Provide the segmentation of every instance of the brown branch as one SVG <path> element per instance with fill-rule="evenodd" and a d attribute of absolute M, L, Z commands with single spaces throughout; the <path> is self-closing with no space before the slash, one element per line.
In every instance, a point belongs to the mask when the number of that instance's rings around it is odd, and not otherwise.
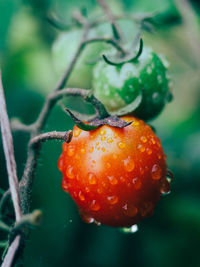
<path fill-rule="evenodd" d="M 12 200 L 14 207 L 16 219 L 16 222 L 20 221 L 22 214 L 20 204 L 19 192 L 19 188 L 16 168 L 16 164 L 14 154 L 13 141 L 11 133 L 10 125 L 7 112 L 4 94 L 1 76 L 1 70 L 0 73 L 0 116 L 1 126 L 2 138 L 7 167 L 9 184 Z M 18 235 L 10 246 L 5 257 L 4 261 L 2 265 L 3 267 L 7 267 L 11 266 L 12 263 L 15 255 L 19 246 L 21 237 L 19 236 Z"/>
<path fill-rule="evenodd" d="M 17 235 L 9 247 L 9 248 L 2 264 L 1 267 L 8 267 L 12 266 L 12 264 L 14 260 L 14 258 L 20 244 L 21 236 L 19 235 Z"/>
<path fill-rule="evenodd" d="M 2 82 L 1 77 L 1 70 L 0 72 L 0 117 L 1 127 L 2 139 L 7 168 L 9 183 L 10 190 L 15 212 L 16 217 L 16 221 L 20 220 L 22 214 L 21 213 L 20 205 L 19 190 L 17 174 L 16 168 L 16 164 L 14 154 L 13 141 L 11 133 L 10 125 L 7 112 Z"/>
<path fill-rule="evenodd" d="M 54 131 L 41 134 L 31 139 L 29 145 L 33 147 L 37 147 L 37 145 L 43 143 L 41 142 L 45 142 L 49 140 L 60 140 L 64 141 L 68 143 L 71 141 L 73 134 L 74 133 L 70 130 L 67 132 L 62 132 Z"/>
<path fill-rule="evenodd" d="M 121 31 L 117 23 L 116 22 L 115 17 L 112 13 L 107 3 L 105 2 L 107 1 L 101 0 L 97 0 L 99 4 L 102 8 L 107 16 L 108 19 L 111 23 L 119 39 L 122 40 L 122 36 Z"/>

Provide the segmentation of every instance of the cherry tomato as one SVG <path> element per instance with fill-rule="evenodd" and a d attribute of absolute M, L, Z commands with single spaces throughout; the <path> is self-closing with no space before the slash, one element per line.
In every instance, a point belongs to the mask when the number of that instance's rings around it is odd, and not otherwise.
<path fill-rule="evenodd" d="M 73 137 L 71 143 L 63 143 L 63 151 L 58 162 L 58 166 L 63 175 L 62 186 L 63 190 L 69 193 L 77 205 L 83 220 L 89 223 L 94 222 L 116 227 L 127 227 L 136 224 L 144 218 L 152 215 L 156 204 L 160 198 L 161 193 L 169 191 L 169 183 L 166 178 L 167 169 L 166 165 L 165 156 L 159 139 L 148 125 L 143 121 L 131 116 L 121 117 L 127 121 L 132 121 L 132 124 L 124 128 L 118 128 L 105 125 L 95 130 L 88 132 L 82 130 L 75 126 L 73 132 Z"/>

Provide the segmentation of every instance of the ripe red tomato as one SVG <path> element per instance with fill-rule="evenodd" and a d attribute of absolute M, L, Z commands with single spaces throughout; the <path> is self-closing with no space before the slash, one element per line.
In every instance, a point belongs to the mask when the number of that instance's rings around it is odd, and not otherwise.
<path fill-rule="evenodd" d="M 132 124 L 124 128 L 117 128 L 105 125 L 95 130 L 88 132 L 81 130 L 75 126 L 73 133 L 73 138 L 70 144 L 63 143 L 63 151 L 58 162 L 58 166 L 63 175 L 62 186 L 64 190 L 70 194 L 76 203 L 83 219 L 87 222 L 96 222 L 111 226 L 120 227 L 127 227 L 137 223 L 145 217 L 151 216 L 162 192 L 169 192 L 169 183 L 166 178 L 167 170 L 164 153 L 159 139 L 148 125 L 138 118 L 125 116 L 121 118 L 127 121 L 133 121 Z"/>

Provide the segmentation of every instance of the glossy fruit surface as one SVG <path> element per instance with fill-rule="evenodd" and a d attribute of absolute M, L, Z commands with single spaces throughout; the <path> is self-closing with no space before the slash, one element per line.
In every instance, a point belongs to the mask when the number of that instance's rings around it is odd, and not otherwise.
<path fill-rule="evenodd" d="M 167 72 L 167 64 L 166 60 L 159 56 L 148 47 L 143 49 L 143 51 L 138 60 L 134 62 L 129 62 L 119 66 L 110 65 L 103 61 L 98 62 L 94 70 L 93 82 L 94 94 L 105 106 L 109 112 L 117 111 L 134 101 L 141 95 L 141 101 L 138 107 L 133 112 L 133 114 L 142 119 L 147 120 L 151 119 L 158 115 L 168 101 L 171 93 L 169 91 L 169 76 Z"/>
<path fill-rule="evenodd" d="M 131 117 L 122 117 L 127 121 L 133 121 L 131 125 L 121 129 L 112 127 L 105 125 L 95 130 L 88 132 L 81 130 L 75 126 L 71 143 L 63 143 L 63 151 L 58 162 L 58 166 L 63 175 L 62 188 L 71 195 L 78 207 L 83 220 L 87 222 L 96 222 L 111 226 L 120 227 L 127 227 L 137 223 L 142 219 L 152 215 L 154 208 L 160 197 L 161 193 L 169 191 L 169 183 L 166 178 L 166 167 L 165 156 L 158 137 L 154 133 L 150 127 L 141 120 Z"/>

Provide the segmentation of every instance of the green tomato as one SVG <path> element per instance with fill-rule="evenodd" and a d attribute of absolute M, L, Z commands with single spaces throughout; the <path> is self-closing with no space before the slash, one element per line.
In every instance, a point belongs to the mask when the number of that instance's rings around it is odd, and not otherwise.
<path fill-rule="evenodd" d="M 88 64 L 88 61 L 93 60 L 99 57 L 101 51 L 111 46 L 102 42 L 97 43 L 92 43 L 87 45 L 82 52 L 76 63 L 68 81 L 67 86 L 74 87 L 78 87 L 87 89 L 91 89 L 92 71 L 95 64 Z M 60 79 L 63 75 L 67 67 L 71 61 L 79 45 L 81 38 L 82 34 L 82 30 L 78 29 L 61 33 L 55 41 L 53 45 L 52 51 L 52 55 L 53 63 L 55 70 L 57 78 Z M 102 28 L 94 29 L 89 33 L 91 38 L 97 37 L 103 35 Z"/>
<path fill-rule="evenodd" d="M 124 63 L 123 65 L 117 66 L 110 65 L 102 61 L 98 62 L 94 69 L 93 78 L 93 84 L 94 94 L 105 106 L 108 111 L 112 113 L 120 114 L 120 110 L 124 108 L 125 111 L 128 105 L 127 113 L 131 112 L 138 117 L 145 120 L 148 120 L 153 118 L 159 114 L 165 105 L 169 98 L 170 93 L 169 90 L 169 76 L 167 72 L 168 62 L 161 56 L 159 56 L 149 48 L 145 47 L 142 53 L 137 61 Z M 132 102 L 132 111 L 130 108 Z"/>

